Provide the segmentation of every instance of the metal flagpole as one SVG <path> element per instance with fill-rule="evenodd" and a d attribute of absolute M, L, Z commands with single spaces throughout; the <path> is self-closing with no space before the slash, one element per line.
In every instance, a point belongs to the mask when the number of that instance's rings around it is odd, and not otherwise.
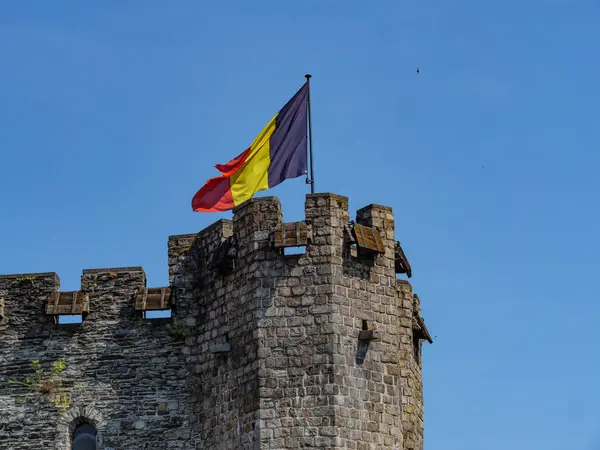
<path fill-rule="evenodd" d="M 307 82 L 307 99 L 308 121 L 308 145 L 310 168 L 310 180 L 307 174 L 306 183 L 311 185 L 311 194 L 314 194 L 315 191 L 314 186 L 314 179 L 313 158 L 312 135 L 311 109 L 310 94 L 310 82 L 311 74 L 307 74 L 305 75 Z"/>

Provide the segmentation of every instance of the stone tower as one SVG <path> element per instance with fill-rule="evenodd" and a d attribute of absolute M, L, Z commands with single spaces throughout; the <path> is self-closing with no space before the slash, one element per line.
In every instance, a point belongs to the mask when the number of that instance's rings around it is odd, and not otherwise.
<path fill-rule="evenodd" d="M 202 449 L 417 449 L 423 449 L 423 404 L 421 370 L 421 341 L 431 340 L 420 313 L 419 300 L 407 281 L 396 278 L 396 273 L 410 273 L 410 267 L 395 237 L 392 209 L 374 204 L 360 209 L 351 222 L 346 197 L 333 194 L 311 194 L 306 197 L 305 221 L 284 224 L 280 202 L 274 197 L 253 198 L 235 210 L 232 221 L 222 219 L 197 234 L 169 236 L 168 245 L 169 286 L 148 288 L 142 267 L 83 270 L 80 291 L 60 292 L 58 275 L 51 273 L 0 276 L 0 450 L 77 450 L 85 440 L 95 439 L 97 449 L 127 450 Z M 64 360 L 53 377 L 50 366 Z M 28 385 L 37 367 L 41 375 Z M 287 254 L 293 246 L 304 252 Z"/>

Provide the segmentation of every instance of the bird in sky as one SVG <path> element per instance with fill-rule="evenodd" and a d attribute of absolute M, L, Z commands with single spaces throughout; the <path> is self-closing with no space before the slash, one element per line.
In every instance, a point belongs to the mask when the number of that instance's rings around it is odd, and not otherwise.
<path fill-rule="evenodd" d="M 419 68 L 417 68 L 416 71 L 417 74 L 421 73 L 420 72 Z"/>

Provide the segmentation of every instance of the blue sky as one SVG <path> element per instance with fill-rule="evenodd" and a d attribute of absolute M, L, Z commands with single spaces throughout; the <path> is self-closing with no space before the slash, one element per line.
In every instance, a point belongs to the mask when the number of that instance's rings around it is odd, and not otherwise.
<path fill-rule="evenodd" d="M 152 286 L 167 284 L 166 236 L 199 231 L 222 215 L 191 213 L 190 200 L 197 189 L 217 171 L 212 167 L 240 153 L 311 72 L 312 86 L 316 189 L 349 196 L 352 211 L 372 202 L 394 207 L 398 235 L 414 268 L 413 285 L 421 300 L 425 319 L 437 342 L 424 348 L 426 450 L 600 450 L 600 358 L 597 352 L 599 215 L 598 143 L 600 5 L 596 0 L 480 1 L 258 1 L 198 2 L 122 1 L 84 2 L 8 1 L 0 6 L 0 245 L 0 273 L 57 271 L 64 290 L 77 289 L 83 268 L 142 265 Z M 307 186 L 301 179 L 288 181 L 268 193 L 280 196 L 287 220 L 301 220 Z"/>

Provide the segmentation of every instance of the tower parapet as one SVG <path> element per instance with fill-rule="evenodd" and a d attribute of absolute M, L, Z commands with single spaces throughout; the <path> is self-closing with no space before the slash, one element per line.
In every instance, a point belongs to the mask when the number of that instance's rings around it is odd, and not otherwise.
<path fill-rule="evenodd" d="M 234 210 L 233 220 L 220 220 L 198 233 L 170 236 L 168 242 L 169 286 L 148 286 L 142 267 L 83 270 L 80 291 L 61 293 L 57 274 L 0 275 L 0 422 L 8 425 L 0 430 L 0 439 L 16 450 L 39 448 L 65 449 L 75 422 L 90 423 L 98 429 L 98 442 L 109 448 L 164 448 L 164 442 L 176 442 L 181 449 L 207 448 L 274 449 L 300 448 L 422 449 L 423 421 L 421 366 L 421 341 L 431 339 L 420 314 L 419 300 L 407 281 L 395 278 L 398 272 L 411 274 L 407 259 L 396 242 L 393 213 L 390 207 L 371 205 L 359 209 L 351 221 L 347 197 L 327 193 L 306 195 L 305 221 L 284 223 L 280 201 L 274 197 L 253 198 Z M 72 402 L 65 417 L 41 396 L 38 405 L 18 404 L 19 388 L 6 382 L 10 378 L 27 374 L 29 361 L 36 358 L 46 368 L 58 357 L 64 357 Z M 32 432 L 41 437 L 37 443 L 20 438 Z M 79 316 L 80 323 L 65 324 L 63 316 Z M 305 252 L 287 254 L 289 246 L 297 246 Z M 85 416 L 90 407 L 102 421 Z M 15 419 L 25 413 L 33 417 L 24 421 Z M 150 312 L 165 312 L 158 320 Z M 86 389 L 75 390 L 77 382 Z"/>

